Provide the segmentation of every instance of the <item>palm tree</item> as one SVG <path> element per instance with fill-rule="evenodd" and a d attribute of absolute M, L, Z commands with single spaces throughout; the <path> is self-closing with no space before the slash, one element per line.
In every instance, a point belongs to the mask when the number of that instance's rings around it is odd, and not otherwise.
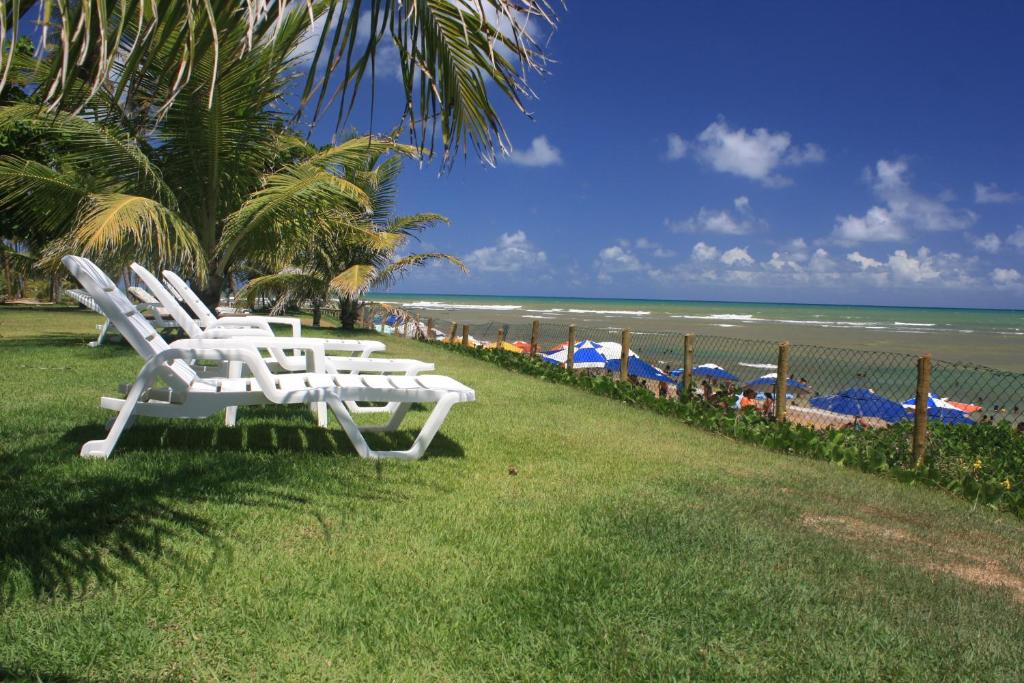
<path fill-rule="evenodd" d="M 333 298 L 337 300 L 342 328 L 353 329 L 358 315 L 358 297 L 371 287 L 393 285 L 408 269 L 434 261 L 447 261 L 466 271 L 464 264 L 455 256 L 437 252 L 398 255 L 419 232 L 449 220 L 444 215 L 428 213 L 391 217 L 402 160 L 398 156 L 379 157 L 368 157 L 364 168 L 351 170 L 350 179 L 364 191 L 370 200 L 371 212 L 358 214 L 339 213 L 333 223 L 320 223 L 318 229 L 305 231 L 283 249 L 272 229 L 262 229 L 250 222 L 232 233 L 230 238 L 245 245 L 249 264 L 266 264 L 272 272 L 253 277 L 237 295 L 251 304 L 258 298 L 272 297 L 276 299 L 275 309 L 281 309 L 290 303 L 309 302 L 313 307 L 313 326 L 319 325 L 322 307 Z"/>
<path fill-rule="evenodd" d="M 216 36 L 221 50 L 237 59 L 219 59 L 216 51 L 206 51 L 190 63 L 196 82 L 173 97 L 160 75 L 177 63 L 172 50 L 147 57 L 146 68 L 152 79 L 112 80 L 100 86 L 80 113 L 42 111 L 36 102 L 23 102 L 0 107 L 0 133 L 16 130 L 31 137 L 22 155 L 0 155 L 0 208 L 6 220 L 53 240 L 48 250 L 51 264 L 63 253 L 74 252 L 88 256 L 117 270 L 132 259 L 190 271 L 201 286 L 204 300 L 215 304 L 234 265 L 245 256 L 236 237 L 249 229 L 273 233 L 281 243 L 335 220 L 337 214 L 358 215 L 372 208 L 368 194 L 348 177 L 385 152 L 414 155 L 415 149 L 365 135 L 319 150 L 288 130 L 282 113 L 274 109 L 293 73 L 297 48 L 317 13 L 291 12 L 271 38 L 260 38 L 249 49 L 246 25 L 221 26 Z M 30 80 L 49 69 L 56 56 L 43 61 L 18 64 L 22 79 Z M 157 26 L 157 32 L 175 34 L 173 22 Z M 66 87 L 83 91 L 89 87 L 85 81 L 73 81 Z"/>
<path fill-rule="evenodd" d="M 525 114 L 524 100 L 532 95 L 526 76 L 546 71 L 544 42 L 556 19 L 548 0 L 297 0 L 220 2 L 205 0 L 0 0 L 0 85 L 8 77 L 21 18 L 35 8 L 42 33 L 39 41 L 52 57 L 38 82 L 47 105 L 79 108 L 113 81 L 112 101 L 132 100 L 138 91 L 158 91 L 158 113 L 167 112 L 176 99 L 200 92 L 207 100 L 200 105 L 214 111 L 218 103 L 222 66 L 281 39 L 294 15 L 324 16 L 302 90 L 302 104 L 312 106 L 314 120 L 337 105 L 336 130 L 352 109 L 364 78 L 369 74 L 372 89 L 379 55 L 385 48 L 396 52 L 405 99 L 403 117 L 417 146 L 434 148 L 435 132 L 440 132 L 444 159 L 450 161 L 459 148 L 474 147 L 487 158 L 493 158 L 496 144 L 504 152 L 508 139 L 487 90 L 495 88 Z M 225 41 L 224 36 L 237 28 L 243 40 Z M 151 67 L 154 59 L 165 66 L 155 72 Z"/>

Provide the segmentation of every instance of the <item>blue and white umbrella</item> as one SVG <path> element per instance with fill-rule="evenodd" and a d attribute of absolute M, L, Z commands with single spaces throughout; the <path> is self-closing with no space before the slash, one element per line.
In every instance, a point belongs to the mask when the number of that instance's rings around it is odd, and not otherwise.
<path fill-rule="evenodd" d="M 659 369 L 643 360 L 637 356 L 630 354 L 627 365 L 627 375 L 633 376 L 661 381 L 670 382 L 671 378 Z M 607 361 L 605 368 L 614 373 L 620 372 L 621 366 L 621 358 L 617 358 Z"/>
<path fill-rule="evenodd" d="M 584 340 L 573 345 L 573 361 L 574 369 L 605 368 L 608 358 L 602 353 L 601 345 L 590 340 Z M 542 360 L 554 364 L 566 364 L 568 355 L 568 348 L 541 355 Z"/>
<path fill-rule="evenodd" d="M 747 387 L 761 390 L 774 391 L 777 383 L 777 373 L 771 373 L 751 381 L 746 384 Z M 789 377 L 785 382 L 785 385 L 788 390 L 800 392 L 809 393 L 811 389 L 807 385 Z"/>
<path fill-rule="evenodd" d="M 866 388 L 850 387 L 836 394 L 811 398 L 810 403 L 813 407 L 847 415 L 879 418 L 891 423 L 903 421 L 908 419 L 905 410 L 901 404 L 878 395 Z"/>
<path fill-rule="evenodd" d="M 930 393 L 929 392 L 927 402 L 927 417 L 931 420 L 937 420 L 945 424 L 976 424 L 968 416 L 966 412 L 962 411 L 943 399 Z M 916 410 L 916 397 L 913 397 L 903 402 L 902 406 L 910 412 Z"/>
<path fill-rule="evenodd" d="M 693 367 L 692 372 L 693 376 L 698 377 L 706 377 L 714 379 L 736 382 L 738 382 L 739 378 L 718 365 L 711 363 L 706 363 Z M 683 373 L 683 368 L 679 368 L 671 372 L 672 377 L 680 377 Z"/>

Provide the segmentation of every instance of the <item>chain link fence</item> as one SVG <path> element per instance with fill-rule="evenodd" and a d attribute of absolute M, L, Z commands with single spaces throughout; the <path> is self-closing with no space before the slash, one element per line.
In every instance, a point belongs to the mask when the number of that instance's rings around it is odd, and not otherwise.
<path fill-rule="evenodd" d="M 795 344 L 787 346 L 784 419 L 817 429 L 880 428 L 898 422 L 913 420 L 919 376 L 918 357 L 907 354 Z M 758 411 L 775 418 L 778 410 L 780 343 L 718 336 L 690 335 L 692 354 L 687 360 L 685 332 L 628 332 L 628 352 L 643 361 L 634 372 L 633 361 L 627 364 L 628 378 L 666 399 L 677 399 L 686 387 L 686 367 L 692 372 L 689 386 L 695 398 Z M 531 343 L 536 344 L 538 357 L 566 348 L 571 333 L 575 346 L 611 344 L 610 360 L 616 360 L 623 338 L 623 329 L 612 327 L 580 327 L 542 320 L 509 324 L 492 322 L 465 325 L 449 318 L 417 315 L 396 307 L 368 306 L 361 320 L 368 326 L 371 316 L 376 329 L 385 333 L 480 346 L 501 343 L 507 351 L 529 353 Z M 934 360 L 929 375 L 928 421 L 949 424 L 1007 423 L 1024 431 L 1024 375 L 971 364 Z M 588 364 L 579 371 L 593 373 L 612 372 Z"/>

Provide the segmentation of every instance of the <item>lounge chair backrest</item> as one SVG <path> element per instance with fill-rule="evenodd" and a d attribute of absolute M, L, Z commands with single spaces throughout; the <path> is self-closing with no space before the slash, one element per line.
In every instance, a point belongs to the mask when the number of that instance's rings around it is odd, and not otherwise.
<path fill-rule="evenodd" d="M 159 305 L 158 299 L 151 294 L 144 288 L 136 286 L 128 286 L 128 292 L 138 299 L 141 303 L 153 305 Z"/>
<path fill-rule="evenodd" d="M 200 325 L 205 328 L 216 322 L 217 317 L 195 293 L 187 283 L 175 273 L 169 270 L 165 270 L 161 273 L 170 286 L 193 312 L 199 320 Z"/>
<path fill-rule="evenodd" d="M 200 338 L 203 333 L 201 326 L 193 319 L 156 275 L 138 263 L 132 263 L 131 268 L 140 279 L 148 290 L 156 297 L 167 312 L 188 336 L 192 338 Z"/>
<path fill-rule="evenodd" d="M 78 256 L 69 255 L 62 258 L 64 265 L 86 290 L 97 306 L 135 350 L 146 360 L 169 348 L 167 343 L 117 286 L 102 270 L 89 260 Z M 185 390 L 198 378 L 194 370 L 180 359 L 162 367 L 161 376 L 172 389 Z"/>

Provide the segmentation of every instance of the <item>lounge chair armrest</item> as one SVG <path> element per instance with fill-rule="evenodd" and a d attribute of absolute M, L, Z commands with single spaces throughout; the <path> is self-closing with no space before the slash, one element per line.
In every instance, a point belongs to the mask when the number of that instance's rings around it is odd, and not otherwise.
<path fill-rule="evenodd" d="M 205 329 L 210 330 L 226 328 L 235 329 L 259 329 L 263 334 L 273 336 L 273 332 L 269 325 L 266 321 L 256 318 L 252 318 L 248 316 L 218 318 Z"/>
<path fill-rule="evenodd" d="M 273 324 L 289 326 L 291 328 L 293 337 L 301 337 L 301 320 L 294 317 L 268 316 L 257 316 L 269 325 Z M 249 318 L 254 316 L 245 316 Z"/>
<path fill-rule="evenodd" d="M 273 334 L 265 329 L 250 327 L 211 327 L 203 331 L 201 339 L 225 339 L 248 338 L 273 338 Z"/>
<path fill-rule="evenodd" d="M 240 362 L 247 367 L 265 395 L 274 402 L 281 402 L 286 394 L 278 387 L 273 374 L 269 368 L 265 359 L 261 357 L 257 348 L 247 341 L 241 340 L 197 340 L 187 339 L 178 341 L 149 360 L 139 377 L 154 372 L 162 364 L 168 364 L 176 360 L 197 361 Z M 324 372 L 325 360 L 322 346 L 311 345 L 306 351 L 307 355 L 307 371 L 320 373 Z"/>

